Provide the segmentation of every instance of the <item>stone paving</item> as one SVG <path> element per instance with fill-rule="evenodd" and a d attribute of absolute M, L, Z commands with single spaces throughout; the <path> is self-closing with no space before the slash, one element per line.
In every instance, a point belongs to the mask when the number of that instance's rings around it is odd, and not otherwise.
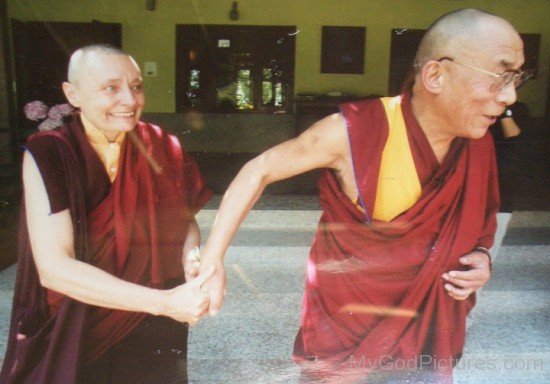
<path fill-rule="evenodd" d="M 315 198 L 308 196 L 270 196 L 262 198 L 240 229 L 226 256 L 229 284 L 225 305 L 218 316 L 206 319 L 191 329 L 189 345 L 189 369 L 191 383 L 298 383 L 300 371 L 290 359 L 295 334 L 299 326 L 301 304 L 307 255 L 320 212 Z M 514 212 L 507 233 L 494 261 L 493 278 L 478 296 L 478 303 L 469 319 L 465 354 L 455 372 L 455 383 L 550 383 L 550 282 L 550 212 Z M 0 273 L 0 359 L 3 354 L 8 327 L 15 268 L 11 267 Z M 205 239 L 220 201 L 218 196 L 197 216 Z M 502 238 L 510 217 L 499 213 L 499 231 Z"/>

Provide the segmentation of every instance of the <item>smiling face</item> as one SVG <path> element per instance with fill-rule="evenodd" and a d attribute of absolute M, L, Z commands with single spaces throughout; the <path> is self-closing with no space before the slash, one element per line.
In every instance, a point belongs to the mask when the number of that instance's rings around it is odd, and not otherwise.
<path fill-rule="evenodd" d="M 440 63 L 442 67 L 444 85 L 441 90 L 444 102 L 445 116 L 448 123 L 448 135 L 477 139 L 484 136 L 489 126 L 495 123 L 498 116 L 504 112 L 506 106 L 512 104 L 516 101 L 516 90 L 513 82 L 500 89 L 491 89 L 495 78 L 490 75 L 452 61 L 445 60 Z M 524 62 L 523 45 L 521 38 L 512 27 L 497 20 L 489 20 L 480 27 L 479 38 L 470 40 L 457 49 L 453 59 L 498 74 L 508 70 L 518 70 Z"/>
<path fill-rule="evenodd" d="M 86 125 L 90 124 L 104 133 L 109 141 L 114 141 L 121 132 L 131 131 L 136 125 L 141 115 L 144 104 L 143 82 L 139 68 L 132 58 L 124 54 L 96 51 L 92 51 L 84 54 L 79 60 L 70 82 L 64 82 L 63 88 L 69 102 L 74 106 L 80 108 L 82 121 Z"/>

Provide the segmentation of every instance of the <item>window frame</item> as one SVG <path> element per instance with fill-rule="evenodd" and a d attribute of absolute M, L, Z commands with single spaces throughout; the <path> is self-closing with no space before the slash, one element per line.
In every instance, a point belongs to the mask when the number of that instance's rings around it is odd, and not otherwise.
<path fill-rule="evenodd" d="M 190 111 L 210 113 L 293 113 L 294 96 L 295 44 L 296 26 L 273 26 L 225 25 L 211 24 L 207 25 L 195 24 L 176 24 L 176 112 L 180 113 Z M 252 65 L 251 77 L 254 108 L 250 109 L 225 108 L 217 103 L 217 91 L 220 78 L 220 71 L 224 63 L 240 54 L 250 53 L 250 58 Z M 285 102 L 283 107 L 262 104 L 263 69 L 273 60 L 283 70 L 282 81 L 284 85 L 284 96 Z M 193 105 L 188 93 L 189 89 L 190 75 L 192 69 L 200 69 L 200 86 L 196 93 L 198 99 L 202 101 L 202 105 Z M 230 48 L 219 48 L 217 42 L 221 39 L 230 40 Z"/>

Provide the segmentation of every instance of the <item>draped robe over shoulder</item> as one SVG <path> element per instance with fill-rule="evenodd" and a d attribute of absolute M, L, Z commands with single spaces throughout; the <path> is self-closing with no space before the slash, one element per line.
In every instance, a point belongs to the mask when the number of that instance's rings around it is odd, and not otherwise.
<path fill-rule="evenodd" d="M 299 362 L 312 361 L 311 365 L 328 363 L 350 368 L 350 362 L 362 362 L 364 368 L 381 368 L 397 361 L 422 363 L 435 370 L 449 372 L 461 355 L 465 336 L 466 316 L 475 303 L 475 293 L 465 301 L 454 300 L 446 293 L 441 275 L 445 272 L 463 269 L 458 259 L 478 246 L 490 247 L 493 241 L 499 200 L 492 140 L 488 135 L 478 140 L 455 139 L 440 167 L 427 139 L 412 113 L 409 96 L 399 98 L 414 162 L 422 188 L 419 199 L 408 209 L 386 223 L 373 217 L 381 158 L 388 135 L 388 120 L 380 99 L 348 103 L 340 106 L 347 125 L 356 181 L 364 211 L 359 210 L 342 191 L 333 172 L 327 169 L 319 180 L 320 200 L 323 211 L 309 257 L 301 327 L 295 342 L 294 359 Z"/>
<path fill-rule="evenodd" d="M 36 161 L 43 178 L 53 214 L 69 208 L 74 228 L 76 258 L 102 269 L 124 280 L 155 288 L 166 288 L 183 281 L 182 250 L 189 222 L 211 195 L 195 163 L 182 149 L 177 139 L 153 125 L 140 122 L 130 134 L 137 140 L 126 138 L 122 149 L 118 173 L 112 185 L 100 159 L 87 140 L 78 117 L 76 115 L 71 122 L 58 130 L 34 134 L 25 145 Z M 13 313 L 7 351 L 0 378 L 3 383 L 75 383 L 78 365 L 93 361 L 130 332 L 145 317 L 143 313 L 115 310 L 85 305 L 41 286 L 31 252 L 23 206 L 21 218 L 20 245 Z"/>

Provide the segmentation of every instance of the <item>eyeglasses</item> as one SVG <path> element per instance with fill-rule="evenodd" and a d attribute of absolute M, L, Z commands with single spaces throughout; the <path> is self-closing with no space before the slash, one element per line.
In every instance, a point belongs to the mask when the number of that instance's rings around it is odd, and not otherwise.
<path fill-rule="evenodd" d="M 496 92 L 500 91 L 509 84 L 513 83 L 515 88 L 517 89 L 533 76 L 532 71 L 514 70 L 508 70 L 503 72 L 499 74 L 465 63 L 455 60 L 449 57 L 444 57 L 436 60 L 440 62 L 446 60 L 469 68 L 488 75 L 494 78 L 490 90 Z"/>

